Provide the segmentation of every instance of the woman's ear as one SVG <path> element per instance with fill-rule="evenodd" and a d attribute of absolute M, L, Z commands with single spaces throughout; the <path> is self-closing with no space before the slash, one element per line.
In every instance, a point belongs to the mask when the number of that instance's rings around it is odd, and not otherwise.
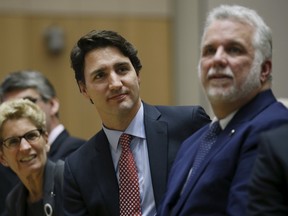
<path fill-rule="evenodd" d="M 51 144 L 47 143 L 45 145 L 45 151 L 48 153 L 50 150 L 50 145 Z"/>
<path fill-rule="evenodd" d="M 4 155 L 1 149 L 0 151 L 0 162 L 3 166 L 8 167 L 9 167 L 9 166 L 4 157 Z"/>
<path fill-rule="evenodd" d="M 50 145 L 48 141 L 48 134 L 46 131 L 44 135 L 43 133 L 43 137 L 45 141 L 45 151 L 48 153 L 50 150 Z"/>

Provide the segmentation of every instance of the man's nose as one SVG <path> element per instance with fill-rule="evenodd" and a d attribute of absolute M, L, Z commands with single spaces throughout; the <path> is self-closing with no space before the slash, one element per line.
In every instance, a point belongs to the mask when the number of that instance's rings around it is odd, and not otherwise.
<path fill-rule="evenodd" d="M 112 89 L 116 89 L 122 86 L 122 83 L 121 78 L 117 73 L 113 72 L 109 75 L 109 88 Z"/>
<path fill-rule="evenodd" d="M 221 46 L 219 47 L 218 47 L 216 52 L 214 56 L 213 57 L 213 66 L 216 67 L 220 67 L 218 66 L 224 67 L 226 66 L 228 61 L 227 58 L 227 54 L 222 46 Z"/>

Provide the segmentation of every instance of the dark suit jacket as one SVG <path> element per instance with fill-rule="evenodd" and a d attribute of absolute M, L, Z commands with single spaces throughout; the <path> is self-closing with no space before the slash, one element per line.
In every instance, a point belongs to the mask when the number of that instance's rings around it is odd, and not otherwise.
<path fill-rule="evenodd" d="M 7 195 L 11 190 L 18 182 L 19 180 L 16 174 L 9 168 L 2 166 L 2 164 L 0 164 L 0 215 L 4 212 L 5 206 L 5 202 Z"/>
<path fill-rule="evenodd" d="M 48 154 L 49 159 L 53 161 L 56 161 L 60 159 L 63 160 L 70 154 L 76 150 L 85 143 L 85 140 L 70 136 L 70 135 L 66 129 L 65 130 L 61 132 L 52 144 L 50 150 Z"/>
<path fill-rule="evenodd" d="M 67 130 L 64 130 L 64 131 L 60 133 L 51 146 L 50 150 L 48 154 L 49 159 L 55 162 L 56 161 L 60 159 L 63 160 L 71 153 L 73 152 L 81 146 L 81 145 L 86 141 L 81 139 L 70 136 Z M 15 173 L 8 168 L 5 167 L 0 164 L 0 216 L 3 211 L 4 213 L 5 205 L 5 200 L 7 195 L 17 183 L 19 181 L 18 178 Z"/>
<path fill-rule="evenodd" d="M 170 173 L 168 183 L 168 189 L 160 208 L 158 210 L 158 215 L 164 216 L 171 215 L 233 215 L 245 216 L 248 197 L 248 192 L 247 188 L 255 158 L 257 150 L 258 137 L 259 133 L 288 122 L 288 111 L 282 104 L 277 102 L 271 91 L 268 90 L 261 93 L 239 110 L 226 127 L 219 135 L 215 143 L 201 165 L 197 170 L 180 197 L 180 192 L 191 168 L 199 145 L 197 141 L 208 128 L 208 126 L 204 127 L 190 137 L 182 144 Z"/>
<path fill-rule="evenodd" d="M 65 215 L 84 215 L 119 216 L 119 202 L 118 183 L 113 163 L 107 138 L 103 130 L 101 130 L 78 150 L 66 159 L 64 175 L 64 203 Z M 177 107 L 151 106 L 144 103 L 144 120 L 149 158 L 155 201 L 157 206 L 165 191 L 169 171 L 181 142 L 191 134 L 210 121 L 210 119 L 201 107 Z"/>
<path fill-rule="evenodd" d="M 257 159 L 254 168 L 250 188 L 250 197 L 248 207 L 248 215 L 251 216 L 257 215 L 266 216 L 270 215 L 277 216 L 288 215 L 288 125 L 286 125 L 263 134 L 259 143 L 259 149 Z"/>
<path fill-rule="evenodd" d="M 64 162 L 62 161 L 57 162 L 57 164 L 49 160 L 48 159 L 45 167 L 44 180 L 44 188 L 43 209 L 45 204 L 49 202 L 53 208 L 53 216 L 59 216 L 63 215 L 63 204 L 62 206 L 63 196 L 62 192 L 63 184 L 63 180 Z M 7 210 L 7 216 L 26 216 L 26 209 L 28 192 L 24 185 L 20 181 L 8 195 L 6 200 Z M 51 192 L 53 192 L 54 196 L 51 196 Z M 43 215 L 43 213 L 39 213 L 39 216 Z"/>

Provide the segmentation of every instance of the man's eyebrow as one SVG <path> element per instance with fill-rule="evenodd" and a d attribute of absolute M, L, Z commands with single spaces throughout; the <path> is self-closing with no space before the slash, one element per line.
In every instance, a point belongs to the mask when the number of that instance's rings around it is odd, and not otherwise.
<path fill-rule="evenodd" d="M 128 61 L 123 61 L 125 62 L 118 62 L 113 66 L 125 66 L 130 65 Z"/>

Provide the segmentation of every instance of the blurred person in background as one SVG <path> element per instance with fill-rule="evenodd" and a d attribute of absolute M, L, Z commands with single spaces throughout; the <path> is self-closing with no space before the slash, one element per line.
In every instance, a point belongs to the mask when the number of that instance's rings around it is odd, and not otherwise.
<path fill-rule="evenodd" d="M 287 124 L 280 127 L 262 134 L 260 138 L 257 158 L 253 170 L 249 189 L 248 216 L 259 216 L 257 215 L 266 216 L 288 216 L 288 140 L 288 124 Z"/>

